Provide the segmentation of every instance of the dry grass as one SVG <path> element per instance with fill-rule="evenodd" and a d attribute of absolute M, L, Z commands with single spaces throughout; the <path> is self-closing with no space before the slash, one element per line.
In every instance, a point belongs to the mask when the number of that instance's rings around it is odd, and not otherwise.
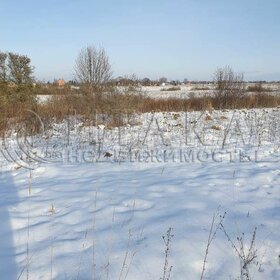
<path fill-rule="evenodd" d="M 155 99 L 144 96 L 134 88 L 130 88 L 124 92 L 120 92 L 114 88 L 107 88 L 105 92 L 101 92 L 89 93 L 83 89 L 72 91 L 69 89 L 53 89 L 53 92 L 60 92 L 60 94 L 52 94 L 52 98 L 47 103 L 41 104 L 36 103 L 37 88 L 33 89 L 32 88 L 10 89 L 1 87 L 0 90 L 0 133 L 2 137 L 6 131 L 10 131 L 18 125 L 24 123 L 27 132 L 32 133 L 38 131 L 39 127 L 38 121 L 34 117 L 34 113 L 40 116 L 45 125 L 51 124 L 54 121 L 60 121 L 72 115 L 77 115 L 83 119 L 86 123 L 94 125 L 101 123 L 105 124 L 109 127 L 113 127 L 132 122 L 133 113 L 160 112 L 202 111 L 210 111 L 214 109 L 232 109 L 276 107 L 280 105 L 280 97 L 267 94 L 268 93 L 257 93 L 253 95 L 246 95 L 239 98 L 229 98 L 226 107 L 221 107 L 221 101 L 219 98 L 207 96 L 199 97 L 192 97 L 188 99 L 173 98 L 163 99 Z"/>
<path fill-rule="evenodd" d="M 273 91 L 269 88 L 265 87 L 263 87 L 262 83 L 256 83 L 258 84 L 248 86 L 247 88 L 247 92 L 256 92 L 258 93 L 269 92 Z"/>
<path fill-rule="evenodd" d="M 191 90 L 196 91 L 209 91 L 210 89 L 210 87 L 206 86 L 195 86 L 191 88 Z"/>
<path fill-rule="evenodd" d="M 267 93 L 257 93 L 253 95 L 246 95 L 239 98 L 229 98 L 227 105 L 221 108 L 219 99 L 215 98 L 216 97 L 212 98 L 211 99 L 212 104 L 215 109 L 239 109 L 264 108 L 275 107 L 279 106 L 280 102 L 280 97 L 278 96 L 271 95 Z"/>
<path fill-rule="evenodd" d="M 210 121 L 214 119 L 209 115 L 208 115 L 205 117 L 205 121 Z"/>
<path fill-rule="evenodd" d="M 221 130 L 221 127 L 220 127 L 216 125 L 212 125 L 211 128 L 211 129 L 219 131 Z"/>
<path fill-rule="evenodd" d="M 163 88 L 162 87 L 161 91 L 180 91 L 181 89 L 181 88 L 177 86 L 173 86 L 175 87 Z"/>

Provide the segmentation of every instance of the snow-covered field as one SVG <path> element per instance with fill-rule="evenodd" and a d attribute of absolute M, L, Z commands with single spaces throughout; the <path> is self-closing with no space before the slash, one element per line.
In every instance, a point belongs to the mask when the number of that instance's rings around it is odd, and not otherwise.
<path fill-rule="evenodd" d="M 210 84 L 193 84 L 174 86 L 170 85 L 158 86 L 151 86 L 141 87 L 141 91 L 145 97 L 146 96 L 158 99 L 160 98 L 164 99 L 165 98 L 174 98 L 187 99 L 191 97 L 197 97 L 210 96 L 213 94 L 215 87 L 213 84 L 209 83 Z M 263 87 L 269 89 L 271 94 L 280 95 L 280 85 L 276 83 L 268 83 L 263 85 Z M 247 87 L 248 86 L 256 85 L 253 83 L 247 83 Z M 179 90 L 170 90 L 178 87 Z M 252 94 L 251 92 L 247 94 Z"/>
<path fill-rule="evenodd" d="M 105 123 L 95 127 L 87 127 L 77 118 L 53 125 L 52 130 L 42 131 L 41 135 L 26 139 L 18 138 L 16 134 L 2 142 L 1 159 L 0 215 L 2 223 L 0 230 L 0 279 L 161 279 L 168 279 L 164 273 L 166 245 L 162 237 L 171 226 L 173 235 L 168 252 L 166 271 L 172 266 L 170 279 L 200 279 L 205 256 L 206 268 L 203 279 L 240 279 L 240 258 L 242 261 L 242 250 L 237 239 L 244 233 L 244 258 L 252 244 L 253 260 L 247 265 L 251 279 L 280 279 L 280 167 L 279 163 L 280 153 L 280 109 L 255 110 L 144 114 L 136 117 L 126 126 L 119 128 L 108 128 Z M 218 229 L 205 255 L 213 217 L 216 213 L 212 234 Z M 225 217 L 219 226 L 220 216 Z"/>
<path fill-rule="evenodd" d="M 169 84 L 162 86 L 143 86 L 139 88 L 134 92 L 138 94 L 140 92 L 144 96 L 156 99 L 165 99 L 172 98 L 187 99 L 191 97 L 198 97 L 209 96 L 213 95 L 214 91 L 214 85 L 209 83 L 210 84 L 191 84 L 175 86 Z M 264 87 L 270 90 L 269 94 L 280 95 L 280 84 L 269 83 L 264 85 Z M 46 103 L 51 99 L 52 95 L 37 95 L 37 101 L 40 103 Z M 122 87 L 118 87 L 119 91 L 127 90 L 127 88 Z M 251 85 L 255 84 L 247 84 L 247 86 Z M 177 90 L 171 90 L 175 88 Z M 251 92 L 247 94 L 252 94 Z"/>
<path fill-rule="evenodd" d="M 203 96 L 206 94 L 212 94 L 213 90 L 213 85 L 180 85 L 178 86 L 166 85 L 164 86 L 151 86 L 143 87 L 142 86 L 141 91 L 145 97 L 146 96 L 158 99 L 160 98 L 164 99 L 165 98 L 176 98 L 187 99 L 191 96 L 195 96 L 198 97 Z M 175 89 L 173 88 L 177 88 L 177 90 L 172 90 L 170 89 Z M 201 90 L 201 88 L 205 88 L 205 90 Z"/>

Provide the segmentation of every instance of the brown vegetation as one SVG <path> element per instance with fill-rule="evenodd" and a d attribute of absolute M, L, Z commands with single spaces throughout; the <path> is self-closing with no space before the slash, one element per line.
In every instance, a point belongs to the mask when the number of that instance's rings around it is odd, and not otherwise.
<path fill-rule="evenodd" d="M 249 85 L 247 88 L 247 92 L 256 92 L 260 93 L 265 92 L 269 92 L 273 91 L 269 88 L 265 87 L 263 87 L 262 83 L 258 83 L 254 85 Z"/>
<path fill-rule="evenodd" d="M 161 91 L 180 91 L 181 89 L 181 88 L 177 86 L 173 86 L 173 87 L 166 88 L 162 88 Z"/>
<path fill-rule="evenodd" d="M 19 130 L 20 128 L 17 124 L 23 123 L 28 124 L 32 124 L 33 120 L 30 116 L 30 111 L 38 111 L 36 100 L 34 96 L 30 91 L 30 87 L 11 88 L 7 86 L 2 86 L 0 89 L 0 136 L 3 137 L 5 132 L 9 131 L 12 129 Z M 32 127 L 35 127 L 35 124 L 33 123 Z"/>
<path fill-rule="evenodd" d="M 188 99 L 171 98 L 165 99 L 155 99 L 144 96 L 134 88 L 121 92 L 114 88 L 107 88 L 105 92 L 100 92 L 91 94 L 82 89 L 74 91 L 66 88 L 62 89 L 50 89 L 54 94 L 56 92 L 48 102 L 40 104 L 36 101 L 35 94 L 50 90 L 49 88 L 43 88 L 21 87 L 12 88 L 4 87 L 0 87 L 0 133 L 16 127 L 16 124 L 24 123 L 33 127 L 28 130 L 31 132 L 36 131 L 38 124 L 30 112 L 31 111 L 40 116 L 45 125 L 52 123 L 54 121 L 60 121 L 72 115 L 80 116 L 85 121 L 93 125 L 100 123 L 107 123 L 110 127 L 122 125 L 130 122 L 134 113 L 157 112 L 203 111 L 206 110 L 210 111 L 213 109 L 236 109 L 249 108 L 276 107 L 280 105 L 280 97 L 271 95 L 264 93 L 257 93 L 253 95 L 243 95 L 235 99 L 229 99 L 225 105 L 222 99 L 216 96 L 193 97 Z"/>
<path fill-rule="evenodd" d="M 195 86 L 191 88 L 191 90 L 196 91 L 209 91 L 210 89 L 210 87 L 204 86 Z"/>

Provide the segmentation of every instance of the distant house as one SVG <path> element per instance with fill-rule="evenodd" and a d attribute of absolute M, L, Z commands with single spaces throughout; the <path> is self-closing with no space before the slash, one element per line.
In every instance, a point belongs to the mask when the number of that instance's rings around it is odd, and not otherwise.
<path fill-rule="evenodd" d="M 56 86 L 61 87 L 59 88 L 63 88 L 66 84 L 65 80 L 63 79 L 57 79 L 59 80 L 55 80 L 55 82 L 54 82 Z"/>

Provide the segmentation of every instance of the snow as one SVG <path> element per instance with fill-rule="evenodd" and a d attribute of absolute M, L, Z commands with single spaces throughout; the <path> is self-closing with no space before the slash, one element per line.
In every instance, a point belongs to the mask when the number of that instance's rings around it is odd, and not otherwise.
<path fill-rule="evenodd" d="M 0 229 L 0 279 L 111 279 L 159 279 L 163 274 L 165 247 L 162 237 L 171 226 L 174 236 L 171 242 L 169 264 L 173 266 L 170 279 L 200 279 L 205 251 L 213 214 L 227 212 L 223 224 L 233 242 L 244 233 L 246 246 L 250 246 L 252 235 L 257 226 L 256 241 L 257 257 L 249 268 L 252 279 L 280 279 L 279 255 L 280 251 L 280 218 L 279 113 L 277 109 L 257 110 L 197 112 L 187 113 L 152 113 L 136 116 L 135 124 L 119 128 L 108 129 L 106 123 L 93 127 L 85 127 L 77 118 L 54 125 L 52 129 L 26 142 L 12 137 L 2 143 L 1 170 L 0 209 L 2 225 Z M 210 247 L 206 265 L 205 279 L 238 279 L 240 272 L 239 258 L 222 231 L 218 230 L 216 237 Z M 81 151 L 95 151 L 95 156 L 91 161 L 77 155 Z M 193 152 L 193 158 L 176 156 L 186 149 Z M 216 153 L 216 157 L 198 157 L 200 151 L 211 154 Z M 112 157 L 104 158 L 104 152 L 112 152 Z M 161 157 L 172 151 L 175 157 Z M 221 130 L 212 129 L 213 124 L 219 126 Z M 27 161 L 31 154 L 35 162 Z M 46 155 L 57 155 L 56 159 Z M 66 157 L 64 151 L 71 153 Z M 228 157 L 233 154 L 237 157 Z"/>
<path fill-rule="evenodd" d="M 212 95 L 214 87 L 211 84 L 207 85 L 180 85 L 176 86 L 170 85 L 166 84 L 168 85 L 160 86 L 153 86 L 141 87 L 141 93 L 145 96 L 157 99 L 174 98 L 187 99 L 191 97 L 189 96 L 201 97 L 205 95 Z M 178 90 L 170 90 L 170 89 L 175 87 L 180 89 Z M 202 88 L 206 88 L 203 90 L 199 89 L 195 89 L 198 87 Z"/>
<path fill-rule="evenodd" d="M 52 97 L 52 95 L 37 95 L 36 98 L 37 98 L 37 102 L 40 104 L 43 104 L 49 102 Z"/>
<path fill-rule="evenodd" d="M 169 84 L 162 85 L 158 86 L 143 86 L 137 87 L 135 91 L 131 91 L 131 93 L 137 94 L 141 93 L 143 96 L 152 98 L 157 99 L 166 99 L 170 98 L 187 99 L 192 97 L 196 97 L 213 96 L 215 88 L 214 84 L 211 83 L 207 84 L 201 84 L 197 83 L 195 84 L 183 84 L 176 86 Z M 280 88 L 279 84 L 275 83 L 266 83 L 263 87 L 270 89 L 269 93 L 277 96 L 280 92 Z M 52 97 L 52 95 L 37 95 L 37 101 L 42 104 L 47 103 Z M 118 86 L 118 90 L 121 92 L 127 92 L 127 87 Z M 255 83 L 247 83 L 247 85 L 255 85 Z M 169 90 L 175 87 L 178 90 Z M 253 92 L 249 92 L 246 94 L 254 94 Z"/>

